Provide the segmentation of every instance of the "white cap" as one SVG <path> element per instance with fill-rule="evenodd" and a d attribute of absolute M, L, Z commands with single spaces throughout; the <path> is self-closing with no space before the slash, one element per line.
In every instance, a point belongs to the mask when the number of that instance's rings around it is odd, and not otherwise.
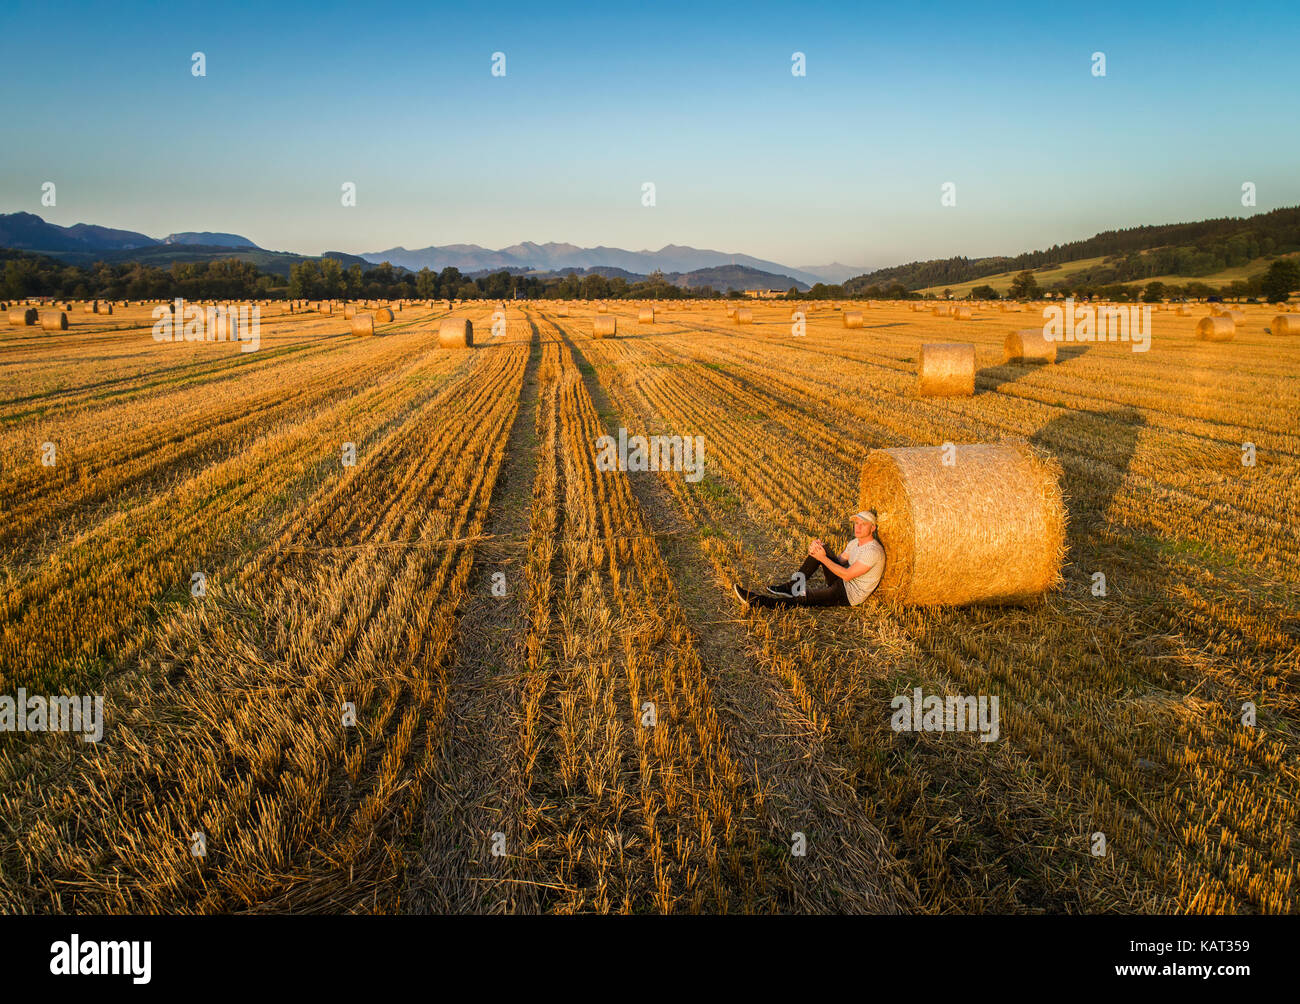
<path fill-rule="evenodd" d="M 860 511 L 854 514 L 852 518 L 868 521 L 874 525 L 878 525 L 878 517 L 875 510 L 868 509 Z"/>

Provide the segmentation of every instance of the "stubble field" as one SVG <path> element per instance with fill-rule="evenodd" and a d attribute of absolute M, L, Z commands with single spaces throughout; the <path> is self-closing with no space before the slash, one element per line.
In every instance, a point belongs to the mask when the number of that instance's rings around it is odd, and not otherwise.
<path fill-rule="evenodd" d="M 722 303 L 658 304 L 654 324 L 637 324 L 638 307 L 611 301 L 618 337 L 592 339 L 593 304 L 508 303 L 504 334 L 489 336 L 494 304 L 463 304 L 480 344 L 468 351 L 437 347 L 440 306 L 409 304 L 371 338 L 352 338 L 342 317 L 264 307 L 258 352 L 222 343 L 155 343 L 145 305 L 103 316 L 69 312 L 70 331 L 6 328 L 0 340 L 0 693 L 104 694 L 106 729 L 98 745 L 64 734 L 0 733 L 0 911 L 300 912 L 1296 912 L 1300 658 L 1300 343 L 1264 332 L 1275 310 L 1250 306 L 1233 342 L 1198 342 L 1193 318 L 1157 310 L 1148 353 L 1120 344 L 1064 345 L 1053 367 L 1003 365 L 1004 335 L 1038 319 L 986 308 L 961 321 L 882 302 L 853 330 L 829 304 L 806 304 L 807 335 L 791 336 L 791 303 L 754 305 L 754 324 L 732 324 Z M 881 447 L 993 441 L 1022 436 L 1060 460 L 1070 513 L 1063 587 L 1032 606 L 921 609 L 875 602 L 850 610 L 742 613 L 729 587 L 783 578 L 815 536 L 844 543 L 866 452 Z M 999 696 L 1001 736 L 892 731 L 890 699 L 913 691 Z M 705 475 L 598 472 L 595 441 L 618 432 L 704 437 Z M 912 392 L 919 347 L 928 341 L 974 341 L 978 371 L 974 397 L 920 399 Z"/>

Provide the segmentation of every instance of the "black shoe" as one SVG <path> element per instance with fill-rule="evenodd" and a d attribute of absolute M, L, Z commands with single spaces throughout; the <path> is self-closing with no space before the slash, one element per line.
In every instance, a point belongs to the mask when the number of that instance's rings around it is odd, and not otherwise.
<path fill-rule="evenodd" d="M 794 584 L 792 580 L 789 580 L 770 585 L 766 587 L 766 591 L 771 595 L 779 598 L 790 599 L 794 596 L 793 588 Z"/>
<path fill-rule="evenodd" d="M 733 592 L 743 608 L 748 609 L 750 605 L 750 599 L 747 591 L 743 589 L 737 584 L 733 584 Z"/>

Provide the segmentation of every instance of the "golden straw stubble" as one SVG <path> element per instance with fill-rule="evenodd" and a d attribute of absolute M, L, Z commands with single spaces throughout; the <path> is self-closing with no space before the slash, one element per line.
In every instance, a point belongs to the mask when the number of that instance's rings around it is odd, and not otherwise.
<path fill-rule="evenodd" d="M 974 394 L 975 372 L 975 347 L 973 343 L 928 343 L 922 345 L 918 362 L 917 393 L 922 396 L 969 396 Z"/>
<path fill-rule="evenodd" d="M 1057 342 L 1053 339 L 1048 339 L 1042 328 L 1024 328 L 1011 331 L 1006 337 L 1004 345 L 1004 357 L 1006 362 L 1020 362 L 1039 361 L 1049 363 L 1055 363 L 1057 355 Z"/>
<path fill-rule="evenodd" d="M 869 452 L 861 474 L 858 505 L 876 510 L 880 519 L 878 535 L 886 554 L 886 568 L 877 592 L 882 599 L 923 606 L 1026 602 L 1059 584 L 1065 551 L 1066 510 L 1058 461 L 1018 439 L 1000 443 L 888 449 Z"/>

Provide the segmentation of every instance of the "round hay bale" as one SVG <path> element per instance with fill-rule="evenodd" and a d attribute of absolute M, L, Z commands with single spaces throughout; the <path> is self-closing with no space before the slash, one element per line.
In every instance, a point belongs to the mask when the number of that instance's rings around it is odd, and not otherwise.
<path fill-rule="evenodd" d="M 617 318 L 614 316 L 600 316 L 593 319 L 593 337 L 597 338 L 612 337 L 617 335 Z"/>
<path fill-rule="evenodd" d="M 1025 602 L 1058 585 L 1065 551 L 1066 515 L 1059 462 L 1019 440 L 993 444 L 956 445 L 954 454 L 944 446 L 874 450 L 868 454 L 860 477 L 859 506 L 876 510 L 880 518 L 878 533 L 887 561 L 876 595 L 904 603 L 926 606 Z"/>
<path fill-rule="evenodd" d="M 942 305 L 936 305 L 933 309 L 934 316 L 951 316 L 952 308 L 950 305 L 944 304 Z"/>
<path fill-rule="evenodd" d="M 84 313 L 92 314 L 98 312 L 98 306 L 97 301 L 87 301 L 82 308 Z"/>
<path fill-rule="evenodd" d="M 951 316 L 955 319 L 969 320 L 972 316 L 972 309 L 967 306 L 954 307 Z"/>
<path fill-rule="evenodd" d="M 917 393 L 922 396 L 970 396 L 974 394 L 975 371 L 975 345 L 971 343 L 930 343 L 922 345 L 918 362 Z"/>
<path fill-rule="evenodd" d="M 98 305 L 96 312 L 101 314 L 112 315 L 114 311 L 114 306 L 110 303 L 106 302 Z"/>
<path fill-rule="evenodd" d="M 1224 312 L 1221 316 L 1229 318 L 1236 324 L 1241 324 L 1246 322 L 1246 315 L 1244 310 L 1236 309 L 1231 309 Z"/>
<path fill-rule="evenodd" d="M 737 312 L 737 308 L 730 307 L 726 309 L 726 317 L 730 320 L 734 320 L 736 316 Z"/>
<path fill-rule="evenodd" d="M 862 328 L 864 325 L 864 316 L 862 311 L 856 310 L 849 310 L 842 314 L 844 328 Z"/>
<path fill-rule="evenodd" d="M 1022 362 L 1039 361 L 1047 363 L 1055 363 L 1057 353 L 1057 341 L 1047 338 L 1041 328 L 1026 328 L 1012 331 L 1007 335 L 1004 345 L 1006 362 Z"/>
<path fill-rule="evenodd" d="M 322 303 L 319 307 L 319 313 L 326 315 L 332 315 L 333 311 L 333 308 L 331 304 Z"/>
<path fill-rule="evenodd" d="M 638 316 L 638 323 L 643 324 L 653 324 L 655 320 L 655 312 L 653 308 L 647 308 L 639 311 Z"/>
<path fill-rule="evenodd" d="M 355 314 L 354 310 L 354 316 L 351 317 L 351 333 L 355 336 L 374 336 L 374 316 L 370 314 Z"/>
<path fill-rule="evenodd" d="M 1271 333 L 1275 335 L 1300 335 L 1300 315 L 1294 314 L 1279 314 L 1272 319 L 1270 326 Z"/>
<path fill-rule="evenodd" d="M 344 319 L 354 319 L 357 315 L 357 308 L 353 305 L 345 305 L 343 312 Z"/>
<path fill-rule="evenodd" d="M 753 311 L 749 308 L 738 308 L 735 313 L 735 323 L 739 325 L 742 324 L 751 324 L 753 321 Z"/>
<path fill-rule="evenodd" d="M 37 309 L 33 307 L 25 307 L 23 308 L 13 309 L 8 312 L 8 323 L 12 326 L 29 326 L 37 324 L 39 317 L 39 313 Z"/>
<path fill-rule="evenodd" d="M 68 330 L 69 324 L 66 312 L 60 310 L 58 311 L 48 311 L 40 313 L 40 321 L 41 327 L 45 330 Z"/>
<path fill-rule="evenodd" d="M 1177 308 L 1177 316 L 1191 316 L 1193 313 L 1193 308 L 1187 305 L 1182 305 Z"/>
<path fill-rule="evenodd" d="M 602 314 L 607 313 L 608 309 L 607 305 L 603 303 L 597 304 L 597 312 Z"/>
<path fill-rule="evenodd" d="M 443 348 L 469 348 L 473 346 L 473 328 L 472 323 L 469 319 L 461 318 L 443 318 L 440 323 L 438 335 L 438 345 Z"/>
<path fill-rule="evenodd" d="M 387 306 L 377 309 L 374 315 L 375 323 L 392 323 L 395 319 L 395 315 L 393 310 Z"/>
<path fill-rule="evenodd" d="M 1202 317 L 1198 322 L 1196 329 L 1197 339 L 1209 341 L 1225 341 L 1232 340 L 1235 336 L 1235 322 L 1229 317 Z"/>

